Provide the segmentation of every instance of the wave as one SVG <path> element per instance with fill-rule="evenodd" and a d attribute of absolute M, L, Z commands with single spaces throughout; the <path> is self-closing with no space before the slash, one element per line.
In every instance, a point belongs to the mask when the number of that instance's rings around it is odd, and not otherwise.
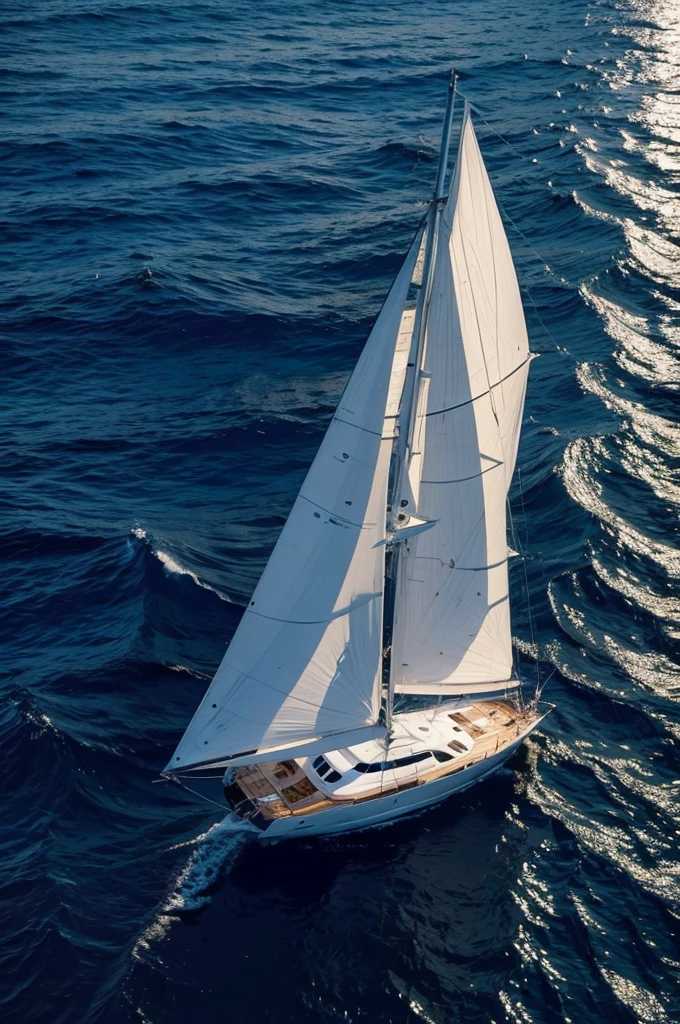
<path fill-rule="evenodd" d="M 9 871 L 3 893 L 2 996 L 13 1019 L 54 1021 L 220 1019 L 313 1022 L 335 1018 L 533 1021 L 609 1016 L 667 1024 L 676 1009 L 678 875 L 672 860 L 677 836 L 679 603 L 677 429 L 677 96 L 677 13 L 671 3 L 559 5 L 456 4 L 348 3 L 243 6 L 179 0 L 170 9 L 154 0 L 44 0 L 3 20 L 7 57 L 0 72 L 5 134 L 3 346 L 5 481 L 2 496 L 3 697 L 0 713 L 3 805 L 0 850 Z M 265 560 L 432 186 L 448 67 L 455 56 L 463 90 L 480 110 L 479 137 L 500 201 L 522 233 L 508 230 L 522 285 L 532 286 L 531 345 L 561 352 L 533 365 L 513 505 L 519 509 L 535 623 L 514 601 L 514 642 L 525 669 L 538 657 L 557 667 L 548 691 L 558 708 L 508 772 L 409 828 L 296 849 L 268 848 L 228 821 L 213 827 L 179 787 L 152 785 L 205 691 Z"/>
<path fill-rule="evenodd" d="M 138 527 L 131 529 L 131 536 L 148 544 L 152 553 L 169 573 L 188 576 L 197 585 L 215 594 L 222 600 L 229 603 L 234 603 L 232 598 L 224 592 L 200 579 L 196 573 L 182 565 L 171 555 L 151 542 L 146 531 Z"/>

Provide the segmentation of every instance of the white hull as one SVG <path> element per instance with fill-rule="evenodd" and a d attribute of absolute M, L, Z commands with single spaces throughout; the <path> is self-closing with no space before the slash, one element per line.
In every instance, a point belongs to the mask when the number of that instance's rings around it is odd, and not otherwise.
<path fill-rule="evenodd" d="M 374 798 L 327 809 L 307 816 L 297 816 L 277 819 L 260 832 L 259 838 L 264 841 L 311 836 L 339 834 L 387 825 L 399 819 L 434 805 L 457 793 L 461 792 L 497 771 L 512 755 L 538 723 L 539 718 L 509 746 L 462 771 L 427 782 L 412 788 Z"/>

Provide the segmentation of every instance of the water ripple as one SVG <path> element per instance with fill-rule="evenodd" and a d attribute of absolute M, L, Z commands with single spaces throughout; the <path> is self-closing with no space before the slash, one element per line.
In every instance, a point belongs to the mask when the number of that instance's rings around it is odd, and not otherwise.
<path fill-rule="evenodd" d="M 321 1021 L 533 1022 L 678 1020 L 680 877 L 677 869 L 680 691 L 679 427 L 680 23 L 678 0 L 573 0 L 559 5 L 387 0 L 382 4 L 266 0 L 258 6 L 203 0 L 42 0 L 5 9 L 0 104 L 4 145 L 1 327 L 3 468 L 2 635 L 3 947 L 0 956 L 0 1004 L 8 1021 L 225 1021 Z M 535 349 L 513 506 L 532 603 L 527 606 L 523 572 L 513 568 L 513 632 L 523 671 L 553 672 L 545 692 L 558 708 L 506 772 L 418 820 L 372 835 L 266 850 L 157 777 L 221 658 L 431 192 L 447 68 L 455 60 L 464 92 L 479 110 L 479 136 L 508 225 Z"/>

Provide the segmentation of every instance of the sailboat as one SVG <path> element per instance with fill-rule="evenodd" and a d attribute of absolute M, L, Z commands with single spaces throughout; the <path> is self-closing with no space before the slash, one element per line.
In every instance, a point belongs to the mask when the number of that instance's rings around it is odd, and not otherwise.
<path fill-rule="evenodd" d="M 516 459 L 531 353 L 511 254 L 466 101 L 455 169 L 447 196 L 444 189 L 457 85 L 451 74 L 434 199 L 384 303 L 274 549 L 212 683 L 164 772 L 189 786 L 216 779 L 225 807 L 271 839 L 340 833 L 385 824 L 433 805 L 491 775 L 511 756 L 551 709 L 534 695 L 527 701 L 513 666 L 509 598 L 506 501 Z"/>

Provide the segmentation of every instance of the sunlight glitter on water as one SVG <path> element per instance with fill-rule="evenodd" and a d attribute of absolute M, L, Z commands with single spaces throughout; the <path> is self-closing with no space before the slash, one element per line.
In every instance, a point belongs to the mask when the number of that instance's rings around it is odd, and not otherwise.
<path fill-rule="evenodd" d="M 8 64 L 16 92 L 8 184 L 17 258 L 10 270 L 10 378 L 22 413 L 13 490 L 16 557 L 7 578 L 25 581 L 28 666 L 6 709 L 42 708 L 89 721 L 85 742 L 61 738 L 43 753 L 50 770 L 32 777 L 37 742 L 52 732 L 41 717 L 9 716 L 7 770 L 18 770 L 6 801 L 24 835 L 26 808 L 45 807 L 44 860 L 27 845 L 7 949 L 15 944 L 21 1014 L 62 1022 L 65 1007 L 82 1022 L 94 990 L 119 1022 L 274 1018 L 304 1024 L 322 1020 L 545 1021 L 648 1020 L 677 1018 L 673 860 L 678 837 L 677 691 L 673 688 L 678 632 L 678 433 L 673 403 L 678 387 L 678 3 L 611 0 L 559 5 L 436 4 L 336 5 L 248 5 L 69 2 L 40 0 L 26 13 L 8 14 Z M 205 580 L 244 599 L 273 542 L 304 468 L 432 183 L 444 69 L 454 55 L 485 117 L 527 157 L 525 161 L 480 124 L 480 139 L 505 205 L 529 241 L 513 244 L 522 282 L 538 282 L 536 311 L 571 357 L 540 360 L 532 370 L 522 456 L 537 480 L 525 494 L 530 583 L 537 596 L 539 628 L 531 638 L 520 613 L 514 626 L 517 650 L 560 666 L 551 684 L 560 706 L 507 772 L 410 831 L 264 857 L 256 844 L 241 858 L 238 837 L 211 833 L 183 848 L 197 819 L 151 782 L 194 709 L 239 615 L 205 591 Z M 115 972 L 139 932 L 128 1007 L 116 1007 Z M 264 932 L 272 939 L 266 989 L 258 956 Z M 130 558 L 121 571 L 119 550 L 132 522 Z M 83 901 L 64 910 L 62 879 Z M 87 666 L 83 636 L 101 658 Z M 34 906 L 45 916 L 27 937 Z M 153 267 L 153 286 L 136 271 Z M 120 640 L 104 657 L 109 634 Z"/>
<path fill-rule="evenodd" d="M 616 539 L 616 543 L 639 555 L 649 558 L 670 575 L 680 579 L 680 554 L 674 546 L 655 540 L 638 529 L 611 508 L 602 498 L 602 485 L 598 476 L 608 455 L 605 441 L 601 438 L 581 438 L 571 443 L 566 450 L 561 469 L 562 478 L 570 496 L 585 509 L 598 518 Z"/>

